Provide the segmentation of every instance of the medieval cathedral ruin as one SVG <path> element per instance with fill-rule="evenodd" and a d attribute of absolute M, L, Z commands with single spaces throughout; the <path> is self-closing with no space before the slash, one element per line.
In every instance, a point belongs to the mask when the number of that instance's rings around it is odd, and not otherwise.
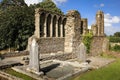
<path fill-rule="evenodd" d="M 93 24 L 91 29 L 92 30 L 88 29 L 88 23 L 86 18 L 81 18 L 81 16 L 79 12 L 75 10 L 71 10 L 65 15 L 56 14 L 49 11 L 44 10 L 39 8 L 38 7 L 35 11 L 35 31 L 33 36 L 29 38 L 28 43 L 28 47 L 30 54 L 30 60 L 29 67 L 26 69 L 29 71 L 39 75 L 42 73 L 40 73 L 40 69 L 39 62 L 41 53 L 42 54 L 49 54 L 49 56 L 54 55 L 54 57 L 50 57 L 51 60 L 57 59 L 58 60 L 65 60 L 69 58 L 70 59 L 77 59 L 80 61 L 85 62 L 86 58 L 86 47 L 83 42 L 83 38 L 85 37 L 87 33 L 93 33 L 93 38 L 91 43 L 90 44 L 90 55 L 94 56 L 104 52 L 108 50 L 108 42 L 109 42 L 106 38 L 104 32 L 104 14 L 102 11 L 98 11 L 96 15 L 96 22 L 94 25 Z M 70 63 L 71 65 L 73 64 L 71 63 Z"/>
<path fill-rule="evenodd" d="M 94 55 L 96 55 L 102 52 L 103 50 L 103 43 L 105 39 L 104 30 L 104 13 L 102 11 L 98 11 L 96 15 L 96 24 L 93 24 L 91 29 L 92 30 L 88 29 L 88 22 L 87 18 L 81 18 L 81 16 L 79 12 L 75 10 L 71 10 L 65 15 L 61 15 L 48 11 L 38 8 L 35 11 L 35 28 L 34 37 L 35 35 L 37 39 L 38 38 L 39 49 L 41 54 L 44 53 L 59 53 L 57 52 L 66 53 L 75 53 L 79 51 L 78 48 L 78 47 L 82 41 L 83 36 L 91 31 L 92 31 L 94 37 L 92 42 L 91 44 L 91 48 L 90 53 Z M 27 44 L 31 44 L 31 40 L 29 38 L 29 43 Z"/>

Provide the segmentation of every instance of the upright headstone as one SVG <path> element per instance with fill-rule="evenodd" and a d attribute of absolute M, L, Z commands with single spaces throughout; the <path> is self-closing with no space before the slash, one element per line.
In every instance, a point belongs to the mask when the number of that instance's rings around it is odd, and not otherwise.
<path fill-rule="evenodd" d="M 86 47 L 82 42 L 79 46 L 78 59 L 80 61 L 85 62 L 86 58 Z"/>
<path fill-rule="evenodd" d="M 32 41 L 29 52 L 30 52 L 30 56 L 29 67 L 26 69 L 29 71 L 39 75 L 40 73 L 39 74 L 40 70 L 39 57 L 38 48 L 38 44 L 35 37 L 34 39 L 33 37 Z"/>
<path fill-rule="evenodd" d="M 105 52 L 109 51 L 109 39 L 105 38 L 104 38 L 102 46 L 102 51 Z"/>

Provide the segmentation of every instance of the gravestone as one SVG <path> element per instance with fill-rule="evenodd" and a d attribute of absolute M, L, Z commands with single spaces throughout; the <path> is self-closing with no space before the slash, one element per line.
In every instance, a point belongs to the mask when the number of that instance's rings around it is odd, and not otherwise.
<path fill-rule="evenodd" d="M 102 51 L 105 52 L 109 51 L 109 40 L 110 39 L 104 38 L 102 47 Z"/>
<path fill-rule="evenodd" d="M 29 52 L 30 56 L 29 54 L 30 60 L 29 61 L 29 65 L 27 69 L 27 70 L 36 74 L 40 75 L 40 70 L 39 57 L 38 48 L 38 44 L 36 38 L 33 37 L 30 47 Z"/>
<path fill-rule="evenodd" d="M 80 61 L 85 62 L 86 58 L 86 47 L 82 42 L 79 46 L 78 59 Z"/>

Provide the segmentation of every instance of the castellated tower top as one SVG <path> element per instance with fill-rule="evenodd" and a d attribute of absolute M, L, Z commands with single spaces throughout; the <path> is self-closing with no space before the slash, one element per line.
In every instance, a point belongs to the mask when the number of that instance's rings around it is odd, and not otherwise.
<path fill-rule="evenodd" d="M 99 11 L 98 9 L 97 14 L 104 14 L 104 12 L 100 10 Z"/>

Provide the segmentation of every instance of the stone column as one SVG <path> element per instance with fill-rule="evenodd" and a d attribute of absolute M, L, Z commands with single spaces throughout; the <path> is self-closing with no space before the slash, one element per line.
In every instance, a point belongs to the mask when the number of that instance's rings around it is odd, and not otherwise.
<path fill-rule="evenodd" d="M 63 26 L 64 25 L 60 24 L 60 29 L 61 33 L 60 31 L 60 37 L 63 37 Z"/>
<path fill-rule="evenodd" d="M 56 37 L 58 37 L 58 19 L 56 22 L 56 26 L 55 24 L 56 28 Z"/>
<path fill-rule="evenodd" d="M 34 35 L 38 38 L 40 38 L 40 16 L 39 9 L 35 9 L 35 30 Z"/>
<path fill-rule="evenodd" d="M 46 25 L 47 17 L 45 17 L 44 28 L 44 37 L 47 37 L 47 31 L 46 27 L 48 27 Z"/>
<path fill-rule="evenodd" d="M 52 24 L 53 20 L 53 16 L 51 16 L 51 20 L 50 29 L 50 37 L 52 37 L 53 33 L 53 22 Z"/>

